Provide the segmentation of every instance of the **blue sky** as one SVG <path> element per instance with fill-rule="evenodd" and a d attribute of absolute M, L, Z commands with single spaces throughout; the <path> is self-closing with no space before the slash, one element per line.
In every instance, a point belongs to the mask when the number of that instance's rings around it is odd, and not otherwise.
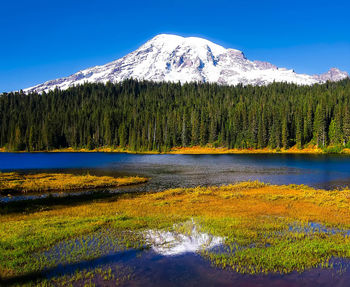
<path fill-rule="evenodd" d="M 136 49 L 147 40 L 160 33 L 170 33 L 185 36 L 198 36 L 203 37 L 229 48 L 241 49 L 249 59 L 269 61 L 278 66 L 293 68 L 299 73 L 322 73 L 334 66 L 350 72 L 350 1 L 297 0 L 223 1 L 193 1 L 189 0 L 163 1 L 142 0 L 144 1 L 71 0 L 29 1 L 3 0 L 1 6 L 0 29 L 0 92 L 20 89 L 52 79 L 69 75 L 87 67 L 104 64 L 120 57 Z"/>

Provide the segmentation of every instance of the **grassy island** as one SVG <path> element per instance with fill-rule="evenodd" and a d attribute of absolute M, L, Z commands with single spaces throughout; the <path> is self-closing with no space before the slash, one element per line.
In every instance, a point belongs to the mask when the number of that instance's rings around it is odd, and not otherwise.
<path fill-rule="evenodd" d="M 350 190 L 318 190 L 302 185 L 277 186 L 256 182 L 243 182 L 231 185 L 207 187 L 169 189 L 163 192 L 143 194 L 121 194 L 107 200 L 102 200 L 55 206 L 50 209 L 24 213 L 21 209 L 0 215 L 0 276 L 9 282 L 25 278 L 28 274 L 37 276 L 33 284 L 39 284 L 43 279 L 39 275 L 47 269 L 66 262 L 72 263 L 102 256 L 103 252 L 111 252 L 110 249 L 145 248 L 149 243 L 143 235 L 146 230 L 162 230 L 189 233 L 183 227 L 179 229 L 179 224 L 190 221 L 194 222 L 201 231 L 223 239 L 223 247 L 219 252 L 201 251 L 202 256 L 221 268 L 228 268 L 236 272 L 253 274 L 268 273 L 288 273 L 294 271 L 300 272 L 312 268 L 331 268 L 333 258 L 350 258 Z M 69 252 L 63 251 L 53 258 L 46 254 L 56 246 L 68 248 Z M 98 248 L 93 252 L 91 240 L 98 241 Z M 107 251 L 103 247 L 105 243 L 107 247 Z"/>
<path fill-rule="evenodd" d="M 9 192 L 13 191 L 28 192 L 45 192 L 49 191 L 86 189 L 123 186 L 132 184 L 143 183 L 147 181 L 147 179 L 142 177 L 124 177 L 118 178 L 107 176 L 79 175 L 60 173 L 51 173 L 29 174 L 23 174 L 12 172 L 10 173 L 0 173 L 0 192 Z"/>

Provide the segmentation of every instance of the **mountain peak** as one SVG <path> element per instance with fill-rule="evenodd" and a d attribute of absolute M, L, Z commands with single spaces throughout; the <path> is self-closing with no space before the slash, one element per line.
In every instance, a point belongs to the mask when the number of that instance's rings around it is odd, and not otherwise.
<path fill-rule="evenodd" d="M 148 41 L 147 41 L 145 45 L 149 44 L 150 43 L 161 42 L 159 43 L 174 42 L 178 42 L 183 40 L 184 38 L 184 37 L 172 34 L 159 34 L 157 35 Z"/>
<path fill-rule="evenodd" d="M 135 51 L 119 59 L 101 66 L 92 67 L 78 72 L 68 77 L 49 81 L 25 90 L 27 92 L 40 92 L 52 90 L 57 87 L 63 89 L 86 82 L 118 82 L 132 78 L 141 80 L 179 82 L 183 83 L 190 82 L 215 82 L 221 84 L 233 85 L 240 84 L 264 85 L 274 82 L 288 82 L 303 85 L 311 85 L 315 83 L 322 83 L 328 80 L 337 81 L 349 77 L 347 73 L 334 68 L 324 74 L 312 76 L 304 74 L 298 74 L 291 70 L 279 68 L 268 62 L 256 61 L 249 61 L 241 51 L 234 49 L 227 49 L 206 39 L 195 37 L 185 37 L 169 34 L 159 34 L 148 41 Z"/>
<path fill-rule="evenodd" d="M 349 75 L 346 71 L 342 71 L 339 69 L 334 67 L 325 73 L 319 75 L 315 75 L 314 77 L 322 82 L 331 81 L 339 81 L 349 77 Z"/>
<path fill-rule="evenodd" d="M 145 46 L 151 44 L 155 45 L 159 44 L 170 48 L 175 48 L 179 46 L 188 47 L 199 48 L 203 48 L 207 49 L 208 46 L 213 53 L 218 54 L 223 53 L 227 50 L 225 48 L 221 46 L 203 38 L 197 37 L 184 37 L 176 35 L 170 34 L 159 34 L 147 42 L 146 42 Z"/>

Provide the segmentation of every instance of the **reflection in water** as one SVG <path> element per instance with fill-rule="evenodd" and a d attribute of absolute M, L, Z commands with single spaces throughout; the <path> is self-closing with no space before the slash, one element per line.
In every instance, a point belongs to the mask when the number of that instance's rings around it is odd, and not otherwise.
<path fill-rule="evenodd" d="M 145 232 L 145 236 L 147 241 L 151 244 L 153 250 L 157 253 L 166 256 L 172 256 L 179 255 L 187 253 L 193 253 L 214 248 L 223 244 L 224 240 L 222 237 L 214 236 L 210 234 L 200 231 L 200 227 L 193 220 L 183 223 L 179 226 L 180 225 L 174 225 L 174 231 L 154 230 L 149 230 Z M 182 229 L 182 232 L 177 232 L 176 229 Z M 185 228 L 186 232 L 183 232 Z"/>

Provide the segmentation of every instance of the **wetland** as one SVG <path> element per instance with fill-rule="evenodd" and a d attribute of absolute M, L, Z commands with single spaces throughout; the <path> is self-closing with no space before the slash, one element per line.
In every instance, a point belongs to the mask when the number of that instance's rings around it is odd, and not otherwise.
<path fill-rule="evenodd" d="M 97 286 L 185 286 L 248 286 L 345 286 L 350 278 L 349 264 L 350 252 L 350 191 L 347 187 L 350 182 L 350 157 L 343 155 L 288 155 L 284 154 L 216 155 L 143 155 L 108 153 L 1 153 L 0 158 L 0 169 L 3 174 L 15 172 L 30 177 L 41 173 L 118 177 L 131 177 L 148 178 L 148 182 L 122 187 L 102 187 L 94 189 L 18 193 L 2 195 L 0 205 L 0 261 L 1 283 L 5 285 L 78 286 L 86 285 Z"/>

